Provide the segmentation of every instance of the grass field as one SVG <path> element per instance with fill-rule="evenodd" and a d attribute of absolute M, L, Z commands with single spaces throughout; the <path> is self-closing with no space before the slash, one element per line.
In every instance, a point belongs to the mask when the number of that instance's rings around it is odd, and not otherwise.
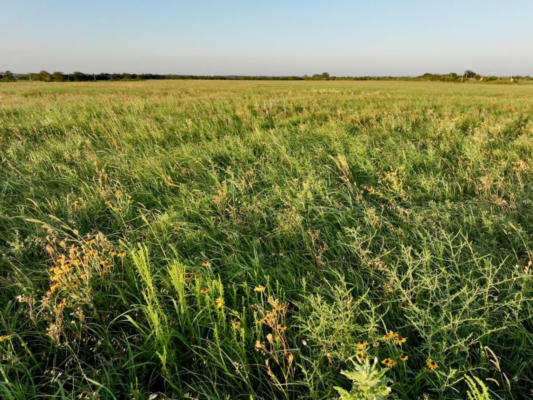
<path fill-rule="evenodd" d="M 333 399 L 352 389 L 351 399 L 528 399 L 533 397 L 533 118 L 533 85 L 500 85 L 405 82 L 243 82 L 161 81 L 112 83 L 0 83 L 0 399 Z"/>

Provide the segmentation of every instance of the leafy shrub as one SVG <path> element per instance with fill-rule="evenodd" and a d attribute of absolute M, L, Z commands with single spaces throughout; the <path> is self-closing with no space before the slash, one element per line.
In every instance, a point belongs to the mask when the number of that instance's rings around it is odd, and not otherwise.
<path fill-rule="evenodd" d="M 352 381 L 352 386 L 350 392 L 340 387 L 335 387 L 340 396 L 340 400 L 380 400 L 384 399 L 390 395 L 391 389 L 389 385 L 390 381 L 386 375 L 388 369 L 380 367 L 377 358 L 371 362 L 368 358 L 363 361 L 359 362 L 352 361 L 354 369 L 349 371 L 343 370 L 342 374 Z"/>

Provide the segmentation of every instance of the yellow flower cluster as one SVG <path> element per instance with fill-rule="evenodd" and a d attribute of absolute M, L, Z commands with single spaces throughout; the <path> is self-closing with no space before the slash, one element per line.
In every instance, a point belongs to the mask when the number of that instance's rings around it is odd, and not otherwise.
<path fill-rule="evenodd" d="M 106 207 L 118 213 L 122 210 L 126 210 L 129 205 L 133 203 L 131 196 L 117 189 L 113 190 L 108 187 L 104 189 L 101 189 L 100 193 L 104 200 Z"/>
<path fill-rule="evenodd" d="M 372 344 L 373 349 L 381 346 L 381 342 L 395 345 L 400 347 L 407 342 L 407 338 L 401 336 L 395 331 L 387 331 L 379 340 L 375 340 Z M 368 354 L 369 343 L 366 341 L 359 341 L 356 345 L 355 353 L 359 361 L 362 362 L 366 360 L 372 355 Z M 381 360 L 382 364 L 389 368 L 394 368 L 398 363 L 392 355 Z M 427 371 L 432 372 L 438 368 L 438 364 L 430 358 L 426 361 Z M 396 358 L 400 361 L 404 363 L 408 361 L 409 357 L 405 354 L 401 354 Z M 394 353 L 399 354 L 394 349 Z"/>
<path fill-rule="evenodd" d="M 394 344 L 400 347 L 407 342 L 407 338 L 401 336 L 395 331 L 388 331 L 379 339 L 372 342 L 372 347 L 375 349 L 381 347 L 381 342 Z M 369 354 L 369 342 L 363 340 L 356 343 L 356 348 L 355 353 L 357 357 L 360 361 L 364 361 L 371 357 L 371 354 Z M 387 357 L 382 360 L 382 364 L 383 364 L 389 368 L 393 368 L 397 365 L 397 361 L 391 357 Z M 405 362 L 408 360 L 408 356 L 402 353 L 398 358 L 400 361 Z"/>
<path fill-rule="evenodd" d="M 126 256 L 125 251 L 118 251 L 113 248 L 103 233 L 97 234 L 69 241 L 63 240 L 58 242 L 51 236 L 50 243 L 46 249 L 52 258 L 54 263 L 49 270 L 49 287 L 44 296 L 40 306 L 42 313 L 49 322 L 48 333 L 55 343 L 59 343 L 60 337 L 64 327 L 63 318 L 63 312 L 66 306 L 73 310 L 73 314 L 81 323 L 85 321 L 83 310 L 84 306 L 92 304 L 91 283 L 95 277 L 103 277 L 111 271 L 117 258 L 122 259 Z"/>
<path fill-rule="evenodd" d="M 288 308 L 288 303 L 283 303 L 273 297 L 269 296 L 267 300 L 270 309 L 265 309 L 262 305 L 257 305 L 256 308 L 261 315 L 257 322 L 268 327 L 270 331 L 266 336 L 266 341 L 257 340 L 255 344 L 255 349 L 265 355 L 265 365 L 267 369 L 267 374 L 276 382 L 280 382 L 276 375 L 270 364 L 272 362 L 277 365 L 285 383 L 288 382 L 290 377 L 294 374 L 294 354 L 291 352 L 286 335 L 287 327 L 283 322 Z M 264 286 L 260 285 L 253 290 L 260 293 L 265 290 Z"/>
<path fill-rule="evenodd" d="M 46 298 L 51 298 L 56 292 L 60 292 L 68 297 L 75 297 L 77 288 L 87 286 L 92 276 L 97 275 L 103 276 L 110 272 L 114 264 L 112 263 L 114 257 L 124 258 L 126 254 L 124 251 L 117 252 L 115 249 L 108 250 L 109 244 L 103 234 L 100 233 L 95 236 L 83 241 L 71 245 L 65 254 L 60 254 L 55 258 L 55 262 L 50 269 L 50 286 L 46 294 Z"/>

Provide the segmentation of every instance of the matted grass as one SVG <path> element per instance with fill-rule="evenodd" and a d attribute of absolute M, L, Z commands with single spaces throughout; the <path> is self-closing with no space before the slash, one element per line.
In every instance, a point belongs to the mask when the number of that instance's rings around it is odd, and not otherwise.
<path fill-rule="evenodd" d="M 157 81 L 118 83 L 0 83 L 0 397 L 7 399 L 57 398 L 124 399 L 184 398 L 215 399 L 329 399 L 338 396 L 334 386 L 350 389 L 350 382 L 341 373 L 355 358 L 376 357 L 381 369 L 385 368 L 393 399 L 465 399 L 468 385 L 484 382 L 493 399 L 525 399 L 533 397 L 533 306 L 532 300 L 533 194 L 533 85 L 509 86 L 407 82 L 273 82 Z"/>

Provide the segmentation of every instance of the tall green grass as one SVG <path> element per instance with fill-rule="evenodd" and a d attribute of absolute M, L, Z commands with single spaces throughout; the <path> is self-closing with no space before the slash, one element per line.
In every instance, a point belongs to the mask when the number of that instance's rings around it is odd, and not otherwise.
<path fill-rule="evenodd" d="M 234 82 L 164 81 L 117 83 L 8 83 L 0 85 L 0 397 L 8 399 L 56 398 L 117 399 L 191 398 L 206 399 L 330 399 L 339 396 L 335 387 L 358 391 L 341 372 L 352 369 L 362 342 L 369 342 L 364 354 L 378 359 L 377 372 L 391 389 L 391 399 L 464 399 L 468 397 L 519 400 L 533 397 L 533 289 L 531 277 L 533 265 L 533 87 L 401 82 Z M 102 274 L 95 263 L 82 300 L 61 305 L 61 288 L 51 295 L 57 303 L 43 304 L 56 261 L 52 255 L 73 244 L 80 246 L 100 231 L 115 251 L 126 251 L 125 258 L 114 258 L 109 273 Z M 58 311 L 63 326 L 58 344 L 49 337 L 49 314 Z M 400 346 L 382 337 L 392 330 L 408 340 Z M 389 369 L 380 361 L 391 357 L 397 364 Z M 428 368 L 429 358 L 438 368 Z"/>

